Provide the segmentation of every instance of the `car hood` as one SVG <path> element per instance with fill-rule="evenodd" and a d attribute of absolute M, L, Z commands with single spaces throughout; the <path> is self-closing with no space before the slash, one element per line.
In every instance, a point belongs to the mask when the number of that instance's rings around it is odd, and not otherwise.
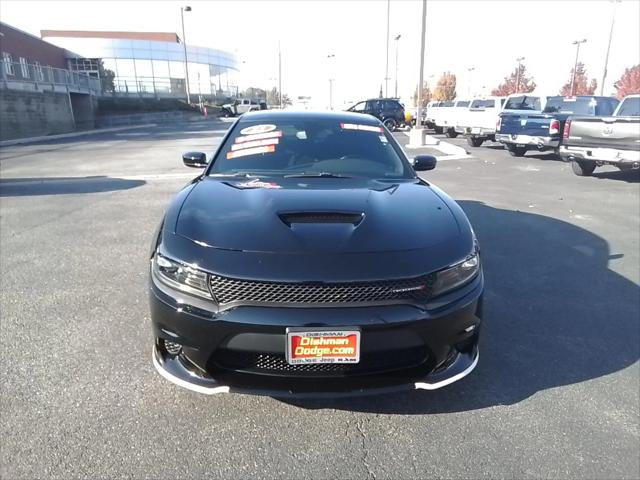
<path fill-rule="evenodd" d="M 203 177 L 186 196 L 176 220 L 174 233 L 203 246 L 238 251 L 278 253 L 357 253 L 386 252 L 419 249 L 445 242 L 459 235 L 461 229 L 446 202 L 427 183 L 417 180 L 394 183 L 360 179 L 301 178 L 279 179 L 227 179 Z"/>

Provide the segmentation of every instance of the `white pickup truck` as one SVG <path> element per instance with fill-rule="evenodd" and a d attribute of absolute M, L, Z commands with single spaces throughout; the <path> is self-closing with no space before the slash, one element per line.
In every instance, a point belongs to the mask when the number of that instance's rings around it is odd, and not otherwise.
<path fill-rule="evenodd" d="M 462 113 L 456 127 L 456 132 L 465 136 L 469 145 L 473 147 L 480 147 L 484 141 L 488 140 L 495 141 L 496 125 L 506 100 L 506 97 L 487 97 L 472 100 L 468 110 Z"/>
<path fill-rule="evenodd" d="M 450 138 L 455 138 L 458 134 L 455 129 L 457 123 L 461 115 L 463 115 L 468 109 L 471 102 L 470 100 L 458 99 L 444 102 L 442 106 L 433 116 L 434 124 L 434 132 L 438 134 L 445 133 Z"/>

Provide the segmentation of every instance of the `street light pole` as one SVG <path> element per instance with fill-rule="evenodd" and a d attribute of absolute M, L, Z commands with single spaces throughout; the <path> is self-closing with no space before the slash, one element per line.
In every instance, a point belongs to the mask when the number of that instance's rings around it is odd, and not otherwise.
<path fill-rule="evenodd" d="M 279 94 L 279 108 L 281 109 L 283 108 L 282 101 L 282 84 L 281 79 L 282 81 L 281 74 L 281 45 L 279 40 L 278 45 L 278 80 L 279 88 L 278 86 Z"/>
<path fill-rule="evenodd" d="M 395 37 L 396 45 L 395 66 L 395 98 L 398 98 L 398 60 L 399 44 L 399 40 L 401 37 L 400 33 Z"/>
<path fill-rule="evenodd" d="M 475 69 L 475 67 L 471 67 L 467 68 L 467 70 L 469 73 L 468 82 L 468 96 L 471 96 L 472 73 Z"/>
<path fill-rule="evenodd" d="M 329 109 L 333 111 L 332 94 L 333 78 L 329 78 Z M 335 58 L 335 54 L 328 54 L 327 57 L 329 64 L 331 59 Z M 332 73 L 331 71 L 330 71 L 329 72 L 330 77 Z M 330 67 L 329 70 L 331 70 Z"/>
<path fill-rule="evenodd" d="M 389 58 L 389 33 L 390 11 L 390 0 L 387 0 L 387 18 L 386 41 L 386 55 L 385 78 L 385 97 L 388 97 L 388 80 L 389 74 L 388 76 Z"/>
<path fill-rule="evenodd" d="M 608 41 L 608 45 L 606 53 L 604 68 L 600 91 L 600 95 L 603 96 L 604 87 L 607 74 L 608 63 L 611 44 L 614 27 L 616 12 L 617 4 L 622 0 L 613 0 L 614 5 L 612 17 L 609 37 Z"/>
<path fill-rule="evenodd" d="M 526 58 L 524 57 L 520 57 L 515 60 L 518 62 L 516 81 L 516 92 L 514 93 L 519 93 L 520 76 L 521 68 L 521 62 Z"/>
<path fill-rule="evenodd" d="M 190 6 L 186 6 L 181 8 L 182 37 L 184 50 L 185 78 L 186 76 L 186 94 L 187 104 L 190 104 L 189 81 L 187 51 L 185 31 L 184 18 L 184 11 L 188 12 L 192 10 Z"/>
<path fill-rule="evenodd" d="M 588 40 L 584 39 L 582 40 L 576 40 L 572 42 L 572 44 L 577 46 L 576 50 L 576 54 L 571 84 L 571 88 L 570 92 L 571 96 L 574 96 L 575 90 L 575 85 L 576 71 L 578 62 L 580 45 Z"/>
<path fill-rule="evenodd" d="M 418 89 L 418 98 L 416 114 L 416 120 L 415 127 L 410 132 L 410 145 L 415 146 L 423 146 L 425 143 L 425 131 L 422 125 L 422 103 L 423 93 L 424 71 L 425 44 L 426 28 L 426 13 L 427 5 L 426 0 L 422 0 L 422 18 L 420 60 L 419 80 Z"/>

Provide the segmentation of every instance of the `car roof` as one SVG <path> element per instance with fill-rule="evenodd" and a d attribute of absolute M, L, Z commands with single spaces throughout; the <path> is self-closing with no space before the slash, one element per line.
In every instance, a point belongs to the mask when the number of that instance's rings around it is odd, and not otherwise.
<path fill-rule="evenodd" d="M 380 121 L 373 116 L 356 113 L 332 111 L 304 111 L 282 110 L 261 110 L 263 111 L 247 112 L 238 119 L 239 123 L 259 121 L 271 121 L 276 122 L 280 121 L 303 120 L 334 120 L 340 122 L 346 122 L 371 125 L 380 125 Z"/>

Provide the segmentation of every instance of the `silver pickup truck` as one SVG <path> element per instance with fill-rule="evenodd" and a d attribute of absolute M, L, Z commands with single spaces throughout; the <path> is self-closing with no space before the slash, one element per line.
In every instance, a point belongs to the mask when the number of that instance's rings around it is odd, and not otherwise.
<path fill-rule="evenodd" d="M 623 99 L 612 116 L 608 117 L 569 117 L 564 126 L 563 137 L 559 152 L 564 161 L 572 161 L 572 168 L 575 174 L 581 176 L 590 176 L 597 166 L 601 166 L 607 164 L 616 166 L 621 170 L 640 169 L 640 95 L 629 95 Z"/>

